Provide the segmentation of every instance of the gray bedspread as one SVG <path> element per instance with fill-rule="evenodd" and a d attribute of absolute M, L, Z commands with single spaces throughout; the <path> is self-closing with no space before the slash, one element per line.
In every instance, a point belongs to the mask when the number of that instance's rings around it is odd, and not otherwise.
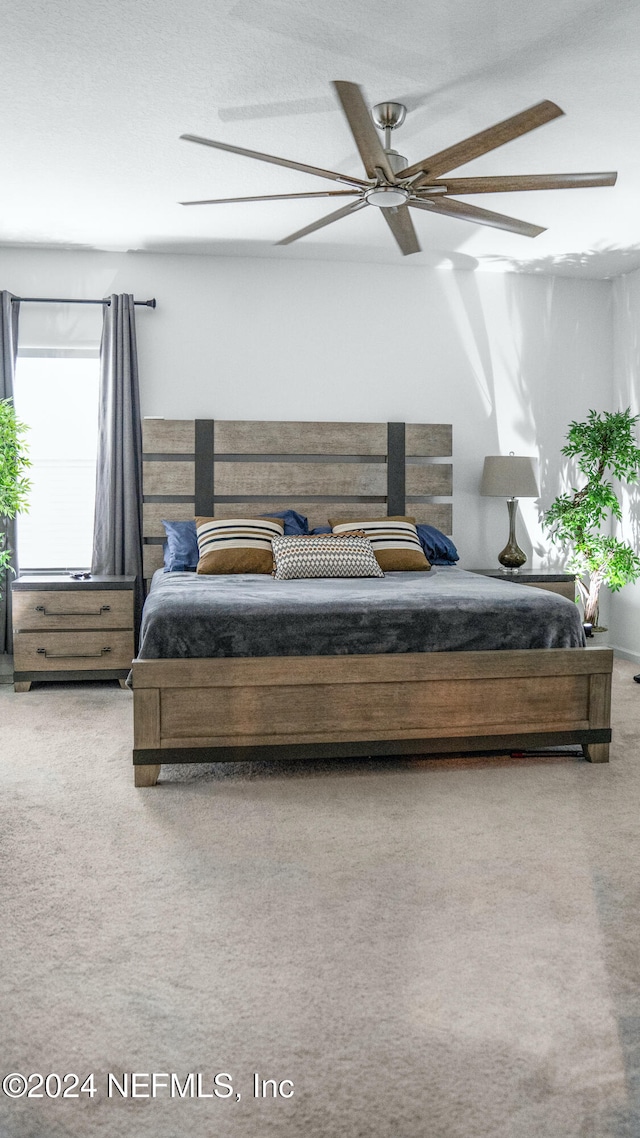
<path fill-rule="evenodd" d="M 586 643 L 577 605 L 555 594 L 530 587 L 473 574 L 454 567 L 433 567 L 429 573 L 411 572 L 388 573 L 383 579 L 323 579 L 276 581 L 269 575 L 210 576 L 156 571 L 143 612 L 139 658 L 240 657 L 330 655 L 581 647 Z"/>

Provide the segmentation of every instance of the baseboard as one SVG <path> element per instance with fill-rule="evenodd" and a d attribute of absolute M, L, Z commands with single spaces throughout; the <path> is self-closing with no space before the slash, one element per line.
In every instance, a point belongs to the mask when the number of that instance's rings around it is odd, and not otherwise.
<path fill-rule="evenodd" d="M 611 644 L 615 656 L 632 662 L 640 668 L 640 653 L 635 653 Z"/>

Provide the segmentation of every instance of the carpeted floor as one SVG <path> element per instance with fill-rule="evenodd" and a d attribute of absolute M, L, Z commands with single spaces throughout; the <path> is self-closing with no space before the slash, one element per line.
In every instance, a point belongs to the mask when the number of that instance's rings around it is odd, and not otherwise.
<path fill-rule="evenodd" d="M 0 1098 L 1 1138 L 592 1138 L 636 1138 L 640 1133 L 640 686 L 633 683 L 634 664 L 616 663 L 612 764 L 592 766 L 577 759 L 465 760 L 166 768 L 174 781 L 136 792 L 130 764 L 132 695 L 112 685 L 48 685 L 19 696 L 0 686 L 0 736 L 2 793 L 1 1074 L 95 1074 L 95 1095 L 64 1084 L 80 1097 L 41 1097 Z M 227 1097 L 190 1097 L 189 1073 L 202 1073 L 202 1091 L 211 1095 L 214 1075 L 230 1074 L 234 1091 Z M 107 1097 L 107 1075 L 137 1074 L 137 1098 Z M 144 1097 L 151 1073 L 177 1075 L 184 1099 L 157 1080 L 156 1097 Z M 254 1075 L 281 1084 L 279 1097 L 253 1097 Z"/>

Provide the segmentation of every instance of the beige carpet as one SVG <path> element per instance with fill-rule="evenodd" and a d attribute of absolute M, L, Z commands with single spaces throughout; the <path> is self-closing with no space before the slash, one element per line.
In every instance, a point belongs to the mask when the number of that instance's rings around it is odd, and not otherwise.
<path fill-rule="evenodd" d="M 636 1138 L 640 1133 L 640 686 L 631 682 L 635 666 L 620 661 L 615 674 L 615 740 L 611 765 L 593 766 L 574 759 L 466 760 L 169 768 L 175 782 L 134 791 L 130 761 L 131 695 L 112 685 L 48 685 L 21 696 L 0 687 L 0 732 L 2 805 L 1 1074 L 95 1073 L 95 1097 L 0 1099 L 1 1138 L 466 1138 Z M 107 1098 L 107 1072 L 149 1074 L 202 1072 L 202 1090 L 210 1094 L 216 1072 L 233 1076 L 230 1098 L 173 1098 L 159 1085 L 156 1098 Z M 253 1098 L 254 1071 L 262 1079 L 293 1080 L 293 1098 Z"/>

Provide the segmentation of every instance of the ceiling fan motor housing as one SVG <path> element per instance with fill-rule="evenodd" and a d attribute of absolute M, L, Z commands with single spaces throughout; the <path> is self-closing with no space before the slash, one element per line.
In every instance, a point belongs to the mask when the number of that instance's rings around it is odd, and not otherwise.
<path fill-rule="evenodd" d="M 385 149 L 385 153 L 387 157 L 394 174 L 401 174 L 404 169 L 408 166 L 408 161 L 406 157 L 402 155 L 394 149 Z"/>

